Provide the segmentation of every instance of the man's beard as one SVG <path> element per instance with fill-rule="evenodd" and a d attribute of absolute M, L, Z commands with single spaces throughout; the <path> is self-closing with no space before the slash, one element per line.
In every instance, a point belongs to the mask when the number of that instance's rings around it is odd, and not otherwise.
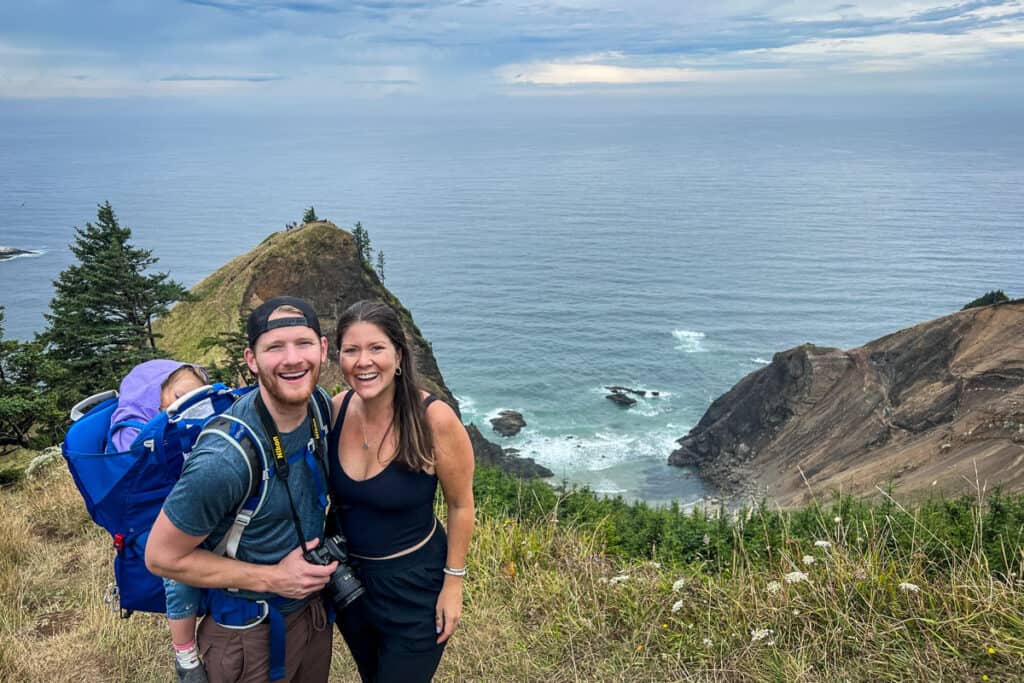
<path fill-rule="evenodd" d="M 309 385 L 309 391 L 300 397 L 295 396 L 293 392 L 281 392 L 283 381 L 273 375 L 267 377 L 261 372 L 256 373 L 259 384 L 275 402 L 283 406 L 292 406 L 305 405 L 315 389 L 322 371 L 322 363 L 309 370 L 309 374 L 302 380 L 311 381 Z"/>

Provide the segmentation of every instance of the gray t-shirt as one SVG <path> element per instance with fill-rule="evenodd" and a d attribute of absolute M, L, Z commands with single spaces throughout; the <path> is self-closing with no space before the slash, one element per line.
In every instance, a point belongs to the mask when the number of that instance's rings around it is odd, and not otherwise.
<path fill-rule="evenodd" d="M 199 440 L 185 464 L 180 478 L 164 503 L 163 510 L 173 525 L 186 534 L 208 537 L 201 547 L 213 549 L 231 526 L 238 508 L 248 493 L 249 482 L 248 467 L 241 453 L 220 436 L 207 434 Z M 298 546 L 298 536 L 284 483 L 275 474 L 268 482 L 267 497 L 262 508 L 245 529 L 236 555 L 237 559 L 257 564 L 274 564 Z M 306 540 L 323 537 L 325 513 L 318 500 L 319 490 L 304 456 L 311 441 L 311 427 L 308 417 L 296 431 L 280 435 L 290 464 L 287 482 Z M 224 413 L 245 421 L 259 438 L 267 454 L 273 453 L 254 404 L 258 390 L 252 390 Z M 299 609 L 307 600 L 294 600 L 282 606 L 281 611 L 286 613 Z M 270 598 L 273 594 L 239 591 L 240 596 L 256 599 Z M 322 481 L 325 474 L 320 469 L 319 476 Z"/>

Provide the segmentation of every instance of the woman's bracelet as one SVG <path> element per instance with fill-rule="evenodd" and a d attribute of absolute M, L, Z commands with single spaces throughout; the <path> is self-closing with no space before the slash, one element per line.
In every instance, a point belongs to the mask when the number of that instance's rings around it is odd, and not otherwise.
<path fill-rule="evenodd" d="M 452 568 L 445 566 L 443 569 L 444 574 L 451 576 L 458 577 L 462 577 L 466 576 L 467 572 L 466 567 L 460 568 Z"/>

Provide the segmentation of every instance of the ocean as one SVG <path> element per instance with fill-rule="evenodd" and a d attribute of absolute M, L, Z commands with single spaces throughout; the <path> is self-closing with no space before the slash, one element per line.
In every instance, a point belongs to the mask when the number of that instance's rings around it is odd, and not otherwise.
<path fill-rule="evenodd" d="M 519 410 L 528 424 L 519 436 L 493 439 L 553 469 L 557 478 L 632 499 L 689 503 L 711 493 L 691 471 L 666 466 L 666 457 L 716 397 L 782 350 L 806 342 L 847 348 L 955 310 L 992 288 L 1024 297 L 1024 131 L 1016 117 L 988 114 L 919 116 L 585 115 L 461 117 L 354 117 L 304 107 L 301 113 L 278 115 L 13 105 L 0 103 L 0 245 L 42 252 L 0 262 L 0 305 L 6 306 L 6 336 L 25 339 L 42 328 L 54 277 L 71 263 L 73 228 L 95 219 L 96 204 L 109 200 L 138 245 L 153 250 L 162 269 L 189 286 L 301 215 L 307 206 L 344 228 L 360 220 L 385 258 L 386 284 L 413 313 L 466 417 L 490 435 L 489 419 L 503 409 Z M 626 410 L 605 399 L 608 384 L 654 391 Z"/>

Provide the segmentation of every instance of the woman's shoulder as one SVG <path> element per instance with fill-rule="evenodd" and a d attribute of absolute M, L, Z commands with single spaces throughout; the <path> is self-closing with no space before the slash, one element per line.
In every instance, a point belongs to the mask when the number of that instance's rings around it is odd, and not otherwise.
<path fill-rule="evenodd" d="M 461 423 L 453 408 L 445 401 L 439 397 L 428 392 L 420 390 L 421 397 L 425 404 L 425 410 L 428 421 L 432 429 L 442 429 L 451 427 L 453 424 L 461 426 Z"/>
<path fill-rule="evenodd" d="M 332 397 L 332 404 L 336 412 L 340 407 L 352 390 L 347 389 L 340 392 Z"/>
<path fill-rule="evenodd" d="M 354 392 L 350 389 L 346 389 L 332 397 L 332 424 L 337 418 L 342 408 L 348 397 Z"/>

